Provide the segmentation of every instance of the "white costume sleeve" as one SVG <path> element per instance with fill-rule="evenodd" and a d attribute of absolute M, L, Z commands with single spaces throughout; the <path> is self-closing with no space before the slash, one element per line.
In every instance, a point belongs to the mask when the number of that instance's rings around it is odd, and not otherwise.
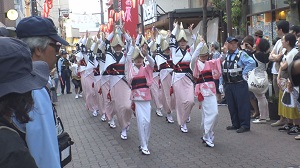
<path fill-rule="evenodd" d="M 194 70 L 196 61 L 197 61 L 200 53 L 200 51 L 204 44 L 202 43 L 204 42 L 200 42 L 194 52 L 192 56 L 191 63 L 190 61 L 190 66 L 191 70 Z"/>

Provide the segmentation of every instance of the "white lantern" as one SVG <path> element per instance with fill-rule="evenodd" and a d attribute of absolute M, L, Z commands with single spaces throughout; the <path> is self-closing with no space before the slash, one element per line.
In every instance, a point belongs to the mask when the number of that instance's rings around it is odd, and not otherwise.
<path fill-rule="evenodd" d="M 10 9 L 7 13 L 7 18 L 11 20 L 16 20 L 18 17 L 18 12 L 14 9 Z"/>

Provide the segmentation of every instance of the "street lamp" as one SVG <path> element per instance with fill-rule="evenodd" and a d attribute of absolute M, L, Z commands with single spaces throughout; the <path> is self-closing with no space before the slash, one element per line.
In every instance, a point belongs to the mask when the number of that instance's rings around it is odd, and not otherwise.
<path fill-rule="evenodd" d="M 8 19 L 13 21 L 17 19 L 18 17 L 18 12 L 14 9 L 10 9 L 6 14 L 6 15 Z"/>

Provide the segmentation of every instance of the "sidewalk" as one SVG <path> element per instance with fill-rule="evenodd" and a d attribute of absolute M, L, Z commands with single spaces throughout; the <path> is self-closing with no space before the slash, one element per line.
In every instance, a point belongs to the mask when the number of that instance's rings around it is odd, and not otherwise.
<path fill-rule="evenodd" d="M 209 148 L 202 145 L 200 140 L 202 133 L 200 129 L 201 115 L 197 103 L 194 107 L 191 117 L 191 121 L 188 125 L 189 132 L 185 134 L 180 131 L 176 118 L 176 114 L 173 114 L 175 122 L 174 124 L 168 124 L 164 117 L 157 117 L 153 110 L 151 119 L 152 127 L 149 148 L 151 155 L 147 156 L 141 154 L 138 150 L 139 143 L 136 125 L 136 118 L 133 118 L 128 135 L 128 140 L 122 140 L 120 137 L 120 127 L 113 129 L 109 128 L 107 123 L 100 120 L 101 116 L 93 117 L 91 113 L 86 110 L 84 102 L 82 98 L 76 99 L 74 94 L 69 95 L 63 95 L 59 97 L 59 102 L 56 107 L 62 119 L 65 129 L 71 136 L 75 143 L 72 147 L 73 160 L 65 167 L 70 168 L 147 168 L 189 167 L 192 168 L 254 168 L 273 168 L 296 167 L 300 166 L 300 141 L 294 140 L 294 136 L 289 135 L 285 132 L 279 132 L 276 128 L 272 127 L 268 124 L 251 125 L 251 131 L 242 134 L 238 134 L 234 131 L 226 131 L 226 126 L 230 125 L 230 118 L 227 106 L 219 106 L 219 116 L 217 125 L 215 129 L 215 148 Z"/>

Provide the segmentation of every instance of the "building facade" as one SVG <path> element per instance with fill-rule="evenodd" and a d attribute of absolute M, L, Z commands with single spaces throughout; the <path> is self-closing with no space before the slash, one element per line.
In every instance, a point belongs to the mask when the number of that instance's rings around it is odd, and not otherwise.
<path fill-rule="evenodd" d="M 13 21 L 8 19 L 6 16 L 7 11 L 9 11 L 11 9 L 15 9 L 15 6 L 18 2 L 18 0 L 0 0 L 0 22 L 7 27 L 16 27 L 16 25 L 17 21 Z"/>
<path fill-rule="evenodd" d="M 276 24 L 279 20 L 285 20 L 289 21 L 293 18 L 291 18 L 291 14 L 290 5 L 284 2 L 284 0 L 251 0 L 249 4 L 249 13 L 247 17 L 248 25 L 248 34 L 250 35 L 254 35 L 254 32 L 258 30 L 262 30 L 265 38 L 272 42 L 272 39 L 275 39 L 277 35 L 275 30 Z M 299 4 L 295 2 L 295 6 L 296 4 L 298 9 L 299 8 Z"/>

